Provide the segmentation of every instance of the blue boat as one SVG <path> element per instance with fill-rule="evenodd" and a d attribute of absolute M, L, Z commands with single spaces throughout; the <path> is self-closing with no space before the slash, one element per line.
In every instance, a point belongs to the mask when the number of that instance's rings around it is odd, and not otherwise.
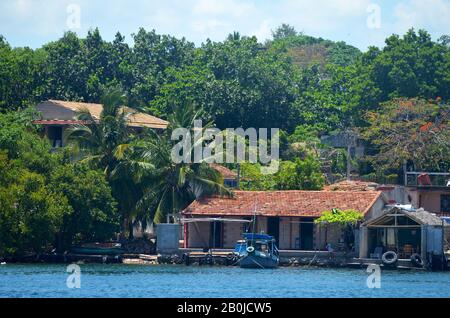
<path fill-rule="evenodd" d="M 235 247 L 235 252 L 239 258 L 239 264 L 241 268 L 259 268 L 263 269 L 268 268 L 276 268 L 279 264 L 279 254 L 274 237 L 266 234 L 248 233 L 243 234 L 244 240 L 238 241 Z"/>

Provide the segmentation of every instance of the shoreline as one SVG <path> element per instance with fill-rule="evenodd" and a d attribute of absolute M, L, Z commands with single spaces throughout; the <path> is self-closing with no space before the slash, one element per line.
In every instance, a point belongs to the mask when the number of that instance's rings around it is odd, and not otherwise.
<path fill-rule="evenodd" d="M 10 264 L 32 265 L 39 264 L 117 264 L 147 266 L 170 265 L 180 265 L 198 267 L 239 267 L 235 262 L 231 262 L 227 257 L 191 258 L 187 264 L 185 254 L 169 254 L 163 255 L 133 254 L 111 255 L 92 255 L 70 254 L 44 254 L 37 256 L 17 257 L 9 260 L 5 258 L 1 259 L 2 266 Z M 380 260 L 374 259 L 338 258 L 327 257 L 329 258 L 315 257 L 302 257 L 280 258 L 280 262 L 279 267 L 288 268 L 333 268 L 364 269 L 371 265 L 379 265 L 381 269 L 392 270 L 396 270 L 431 271 L 429 269 L 413 266 L 409 260 L 401 260 L 394 266 L 387 266 L 382 264 Z"/>

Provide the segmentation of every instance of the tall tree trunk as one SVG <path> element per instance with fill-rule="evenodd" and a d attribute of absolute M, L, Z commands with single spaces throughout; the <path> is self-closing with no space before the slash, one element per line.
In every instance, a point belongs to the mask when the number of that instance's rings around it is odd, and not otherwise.
<path fill-rule="evenodd" d="M 127 238 L 127 233 L 129 230 L 129 221 L 128 217 L 125 217 L 124 215 L 123 220 L 122 227 L 120 235 L 120 239 L 122 240 L 126 240 Z"/>

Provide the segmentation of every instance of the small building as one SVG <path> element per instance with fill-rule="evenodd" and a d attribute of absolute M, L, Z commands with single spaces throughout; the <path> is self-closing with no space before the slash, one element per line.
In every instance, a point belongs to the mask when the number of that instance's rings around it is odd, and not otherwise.
<path fill-rule="evenodd" d="M 182 212 L 182 217 L 187 220 L 192 218 L 194 222 L 186 222 L 184 228 L 184 245 L 188 248 L 233 248 L 237 240 L 241 238 L 243 233 L 248 231 L 257 232 L 263 232 L 274 236 L 280 249 L 289 250 L 323 250 L 327 242 L 337 245 L 341 242 L 343 233 L 339 227 L 325 228 L 314 223 L 315 219 L 319 218 L 323 212 L 335 208 L 344 210 L 351 209 L 361 211 L 367 219 L 378 216 L 382 212 L 386 202 L 381 192 L 375 191 L 263 191 L 234 191 L 234 198 L 206 197 L 195 201 Z"/>
<path fill-rule="evenodd" d="M 408 193 L 404 186 L 387 184 L 389 185 L 380 184 L 373 182 L 362 181 L 356 180 L 344 180 L 339 182 L 328 185 L 324 187 L 324 190 L 333 191 L 381 191 L 389 204 L 411 204 L 411 198 L 408 198 Z"/>
<path fill-rule="evenodd" d="M 415 209 L 410 206 L 390 206 L 381 215 L 362 224 L 360 230 L 360 237 L 359 252 L 360 258 L 380 258 L 382 253 L 389 251 L 393 251 L 397 253 L 400 259 L 408 259 L 414 254 L 419 254 L 423 260 L 430 260 L 436 257 L 443 257 L 444 246 L 447 224 L 444 220 L 434 214 L 421 209 Z"/>
<path fill-rule="evenodd" d="M 237 173 L 231 170 L 224 166 L 215 163 L 211 163 L 211 167 L 221 174 L 223 178 L 224 186 L 228 188 L 237 188 L 238 186 L 238 177 Z"/>
<path fill-rule="evenodd" d="M 405 172 L 405 187 L 408 194 L 409 201 L 415 208 L 422 208 L 430 212 L 435 213 L 441 216 L 450 216 L 450 173 L 436 172 Z"/>
<path fill-rule="evenodd" d="M 44 133 L 51 143 L 54 148 L 62 147 L 67 143 L 64 139 L 64 131 L 71 126 L 83 123 L 77 119 L 78 112 L 82 110 L 88 110 L 95 119 L 98 120 L 103 109 L 101 104 L 75 102 L 54 100 L 48 100 L 37 105 L 35 109 L 40 113 L 40 117 L 33 121 L 34 124 L 44 125 Z M 123 109 L 128 115 L 128 124 L 130 128 L 136 131 L 140 131 L 145 127 L 155 129 L 166 129 L 168 122 L 154 116 L 136 111 L 128 107 L 123 107 Z"/>

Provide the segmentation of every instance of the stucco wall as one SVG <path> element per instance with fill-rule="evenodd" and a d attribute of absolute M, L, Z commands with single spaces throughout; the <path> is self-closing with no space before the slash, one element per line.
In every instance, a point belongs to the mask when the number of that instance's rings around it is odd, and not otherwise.
<path fill-rule="evenodd" d="M 409 188 L 408 193 L 412 200 L 411 204 L 416 208 L 422 208 L 427 211 L 434 213 L 439 213 L 443 212 L 441 208 L 441 195 L 450 194 L 450 191 L 426 190 L 418 190 Z"/>
<path fill-rule="evenodd" d="M 262 232 L 267 233 L 267 218 L 265 217 L 257 217 L 257 222 L 256 231 L 254 231 L 259 233 Z"/>
<path fill-rule="evenodd" d="M 280 228 L 279 237 L 278 248 L 281 249 L 290 249 L 291 247 L 291 240 L 292 242 L 291 236 L 293 224 L 291 222 L 292 218 L 280 218 Z"/>
<path fill-rule="evenodd" d="M 209 243 L 210 231 L 210 223 L 208 222 L 198 222 L 196 223 L 188 223 L 188 245 L 186 246 L 193 248 L 199 248 L 208 247 Z"/>
<path fill-rule="evenodd" d="M 223 247 L 226 248 L 234 248 L 235 245 L 237 240 L 241 239 L 243 231 L 243 223 L 239 223 L 232 222 L 228 223 L 224 223 L 223 242 Z"/>
<path fill-rule="evenodd" d="M 297 245 L 300 234 L 300 223 L 303 218 L 293 217 L 280 217 L 279 242 L 276 243 L 280 249 L 300 249 Z M 197 223 L 188 223 L 188 242 L 187 246 L 191 248 L 201 248 L 209 246 L 210 238 L 210 222 L 199 222 Z M 342 233 L 339 227 L 335 226 L 329 226 L 325 231 L 325 228 L 314 224 L 313 237 L 313 250 L 324 250 L 326 240 L 334 246 L 337 246 L 342 237 Z M 223 248 L 231 249 L 234 248 L 236 241 L 242 238 L 242 234 L 244 231 L 244 224 L 235 222 L 223 222 Z M 258 226 L 256 232 L 263 232 L 267 233 L 267 217 L 258 217 L 257 222 Z"/>
<path fill-rule="evenodd" d="M 314 238 L 314 250 L 324 250 L 326 243 L 331 244 L 333 248 L 336 248 L 340 242 L 342 238 L 342 232 L 341 228 L 337 225 L 333 225 L 323 226 L 315 225 Z"/>
<path fill-rule="evenodd" d="M 424 208 L 427 211 L 434 213 L 439 213 L 443 212 L 441 208 L 441 195 L 450 194 L 449 190 L 448 192 L 442 191 L 430 191 L 426 192 L 424 191 L 420 191 L 417 198 L 418 202 L 418 206 L 420 201 L 420 207 Z"/>
<path fill-rule="evenodd" d="M 386 204 L 386 203 L 381 195 L 373 205 L 366 215 L 365 214 L 365 219 L 366 221 L 371 219 L 376 218 L 382 214 Z"/>

